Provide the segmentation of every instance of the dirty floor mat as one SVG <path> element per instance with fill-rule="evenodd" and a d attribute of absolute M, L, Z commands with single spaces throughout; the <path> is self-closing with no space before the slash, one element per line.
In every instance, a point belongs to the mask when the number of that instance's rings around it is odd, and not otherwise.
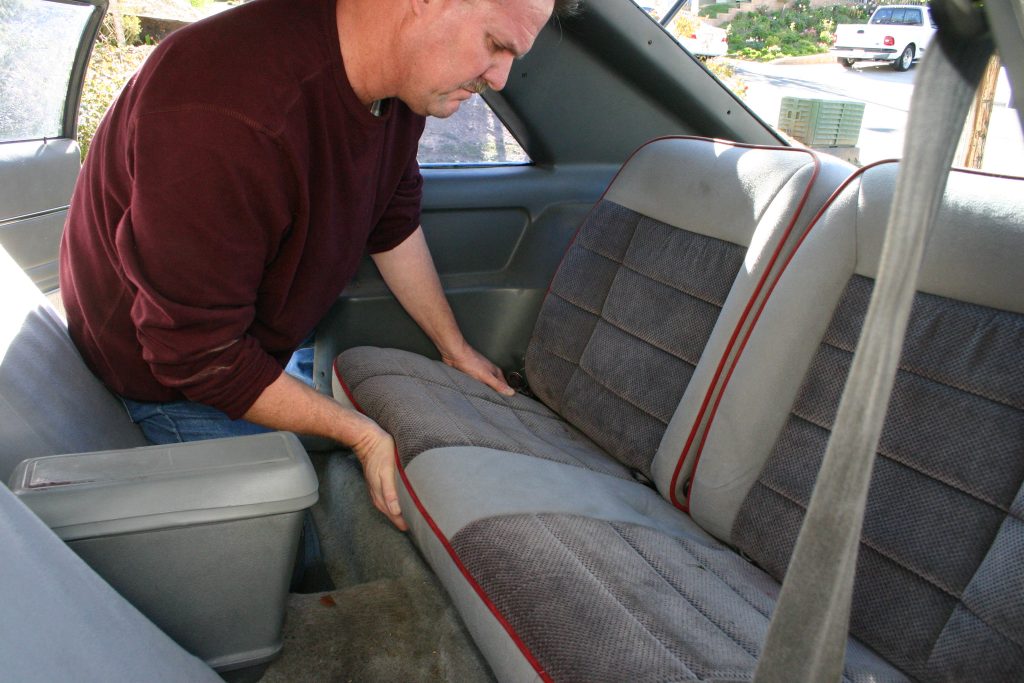
<path fill-rule="evenodd" d="M 292 683 L 304 681 L 425 681 L 493 682 L 493 678 L 443 590 L 406 535 L 397 531 L 371 506 L 357 461 L 345 452 L 313 457 L 320 479 L 320 501 L 312 510 L 320 536 L 323 558 L 337 590 L 331 592 L 289 595 L 282 655 L 272 663 L 262 679 L 264 683 Z"/>

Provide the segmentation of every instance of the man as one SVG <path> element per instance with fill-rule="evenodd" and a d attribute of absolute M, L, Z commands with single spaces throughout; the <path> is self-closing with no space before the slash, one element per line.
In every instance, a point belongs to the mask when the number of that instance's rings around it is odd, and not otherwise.
<path fill-rule="evenodd" d="M 449 116 L 475 92 L 504 87 L 513 59 L 527 51 L 552 12 L 572 12 L 572 0 L 259 0 L 182 30 L 165 40 L 118 98 L 99 127 L 73 197 L 61 250 L 61 282 L 72 336 L 92 370 L 124 399 L 130 413 L 154 442 L 167 442 L 279 429 L 328 437 L 352 449 L 360 460 L 374 504 L 399 528 L 406 529 L 396 495 L 393 439 L 372 420 L 321 395 L 281 369 L 327 311 L 368 249 L 389 288 L 438 348 L 445 362 L 507 395 L 512 393 L 498 369 L 465 341 L 447 304 L 418 222 L 422 184 L 415 153 L 426 115 Z"/>

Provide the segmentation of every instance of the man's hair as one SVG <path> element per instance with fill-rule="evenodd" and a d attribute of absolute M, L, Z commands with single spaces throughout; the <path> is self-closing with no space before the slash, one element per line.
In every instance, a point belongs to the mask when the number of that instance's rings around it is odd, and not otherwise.
<path fill-rule="evenodd" d="M 555 0 L 553 14 L 554 17 L 560 18 L 564 18 L 572 16 L 578 13 L 580 8 L 581 0 Z"/>

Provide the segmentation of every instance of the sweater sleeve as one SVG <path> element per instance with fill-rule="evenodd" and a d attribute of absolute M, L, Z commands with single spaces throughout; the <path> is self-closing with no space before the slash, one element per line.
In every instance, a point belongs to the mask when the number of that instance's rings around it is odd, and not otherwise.
<path fill-rule="evenodd" d="M 283 369 L 247 332 L 254 322 L 257 297 L 263 273 L 291 222 L 289 191 L 294 186 L 292 169 L 272 136 L 227 112 L 212 109 L 184 108 L 140 116 L 136 121 L 128 153 L 134 188 L 131 205 L 117 232 L 115 247 L 135 292 L 130 312 L 145 359 L 157 381 L 191 399 L 220 409 L 233 419 L 241 417 Z"/>

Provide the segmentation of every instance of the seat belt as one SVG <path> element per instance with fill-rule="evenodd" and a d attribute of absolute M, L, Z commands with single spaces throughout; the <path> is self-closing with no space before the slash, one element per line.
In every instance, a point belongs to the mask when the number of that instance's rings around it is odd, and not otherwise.
<path fill-rule="evenodd" d="M 820 471 L 754 675 L 755 683 L 818 683 L 840 680 L 843 671 L 856 563 L 872 468 L 902 348 L 926 241 L 940 205 L 960 133 L 983 70 L 993 50 L 982 9 L 966 0 L 945 0 L 932 5 L 939 28 L 918 72 L 911 106 L 903 157 L 889 219 L 876 284 Z M 985 0 L 1006 3 L 1020 0 Z"/>

